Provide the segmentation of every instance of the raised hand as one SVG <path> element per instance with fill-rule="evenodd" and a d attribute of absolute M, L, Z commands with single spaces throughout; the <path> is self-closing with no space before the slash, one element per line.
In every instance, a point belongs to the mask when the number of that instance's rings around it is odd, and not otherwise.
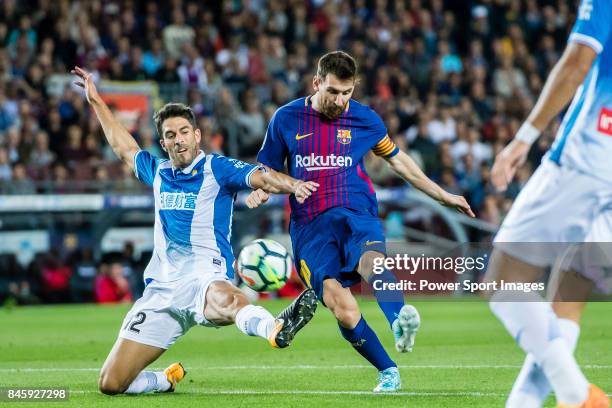
<path fill-rule="evenodd" d="M 84 89 L 87 100 L 90 104 L 100 101 L 100 97 L 97 90 L 93 80 L 93 75 L 82 68 L 75 66 L 71 73 L 77 75 L 81 81 L 74 81 L 74 84 Z"/>

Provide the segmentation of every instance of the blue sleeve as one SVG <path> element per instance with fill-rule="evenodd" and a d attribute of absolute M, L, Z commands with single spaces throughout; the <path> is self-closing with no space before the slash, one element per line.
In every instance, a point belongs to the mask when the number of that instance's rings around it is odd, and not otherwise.
<path fill-rule="evenodd" d="M 387 129 L 382 119 L 375 111 L 368 107 L 367 115 L 368 119 L 367 122 L 369 126 L 372 130 L 372 136 L 370 139 L 372 142 L 372 146 L 376 145 L 384 139 L 387 135 Z"/>
<path fill-rule="evenodd" d="M 284 169 L 288 149 L 282 134 L 281 125 L 279 117 L 279 111 L 277 110 L 273 116 L 269 124 L 262 147 L 257 156 L 257 161 L 275 170 L 280 171 Z"/>
<path fill-rule="evenodd" d="M 612 7 L 609 0 L 582 0 L 578 12 L 578 16 L 569 38 L 569 41 L 587 45 L 594 49 L 598 54 L 602 52 L 604 46 L 609 38 L 612 23 Z"/>
<path fill-rule="evenodd" d="M 161 159 L 155 157 L 148 152 L 144 150 L 140 150 L 135 153 L 134 160 L 134 171 L 137 178 L 144 183 L 152 187 L 157 168 L 161 161 Z"/>
<path fill-rule="evenodd" d="M 220 155 L 214 155 L 211 164 L 212 171 L 219 184 L 229 190 L 234 192 L 251 188 L 250 178 L 253 173 L 260 168 L 259 166 L 250 164 L 239 160 L 233 159 Z"/>

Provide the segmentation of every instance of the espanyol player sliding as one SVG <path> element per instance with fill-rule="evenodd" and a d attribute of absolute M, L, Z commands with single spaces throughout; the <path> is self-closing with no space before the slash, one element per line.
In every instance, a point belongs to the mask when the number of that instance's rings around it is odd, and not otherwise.
<path fill-rule="evenodd" d="M 199 149 L 202 134 L 197 130 L 193 110 L 182 104 L 166 104 L 154 117 L 162 149 L 168 153 L 170 160 L 159 159 L 140 149 L 135 140 L 118 121 L 98 94 L 90 73 L 76 66 L 73 72 L 83 81 L 76 83 L 85 89 L 87 100 L 98 117 L 108 142 L 120 159 L 133 169 L 138 179 L 153 187 L 155 202 L 154 253 L 144 273 L 146 287 L 142 298 L 135 302 L 122 324 L 118 338 L 100 372 L 99 389 L 106 394 L 174 391 L 177 383 L 183 379 L 185 371 L 180 363 L 175 363 L 162 372 L 142 371 L 194 325 L 221 326 L 235 323 L 244 334 L 266 338 L 273 347 L 286 348 L 295 335 L 313 316 L 317 305 L 316 296 L 312 290 L 306 290 L 275 319 L 264 307 L 251 305 L 244 294 L 231 283 L 234 257 L 230 246 L 231 224 L 234 196 L 239 189 L 259 188 L 268 192 L 293 194 L 296 201 L 302 203 L 318 188 L 315 182 L 303 182 L 281 174 L 268 172 L 263 168 L 215 154 L 207 155 Z"/>
<path fill-rule="evenodd" d="M 304 283 L 315 290 L 317 296 L 336 317 L 342 336 L 380 372 L 374 392 L 392 392 L 400 389 L 400 376 L 397 368 L 360 312 L 358 304 L 348 288 L 362 279 L 370 283 L 375 279 L 395 282 L 394 274 L 388 270 L 379 275 L 373 275 L 374 261 L 386 254 L 383 227 L 378 217 L 376 196 L 371 181 L 366 173 L 363 158 L 370 150 L 387 160 L 398 175 L 439 202 L 473 216 L 471 209 L 463 197 L 449 194 L 429 179 L 406 153 L 400 151 L 389 137 L 381 119 L 373 110 L 351 99 L 356 84 L 357 66 L 353 58 L 345 52 L 335 51 L 320 58 L 313 83 L 315 94 L 289 103 L 277 110 L 270 124 L 257 160 L 272 170 L 283 171 L 286 159 L 289 174 L 294 177 L 317 182 L 320 187 L 306 203 L 290 198 L 292 211 L 290 229 L 296 266 Z M 402 291 L 375 292 L 377 300 L 393 331 L 396 349 L 401 352 L 411 351 L 420 322 L 419 314 L 413 306 L 405 305 Z M 246 202 L 251 206 L 256 206 L 269 198 L 265 192 L 256 189 Z"/>
<path fill-rule="evenodd" d="M 611 180 L 612 134 L 612 8 L 609 0 L 583 0 L 578 11 L 578 17 L 563 55 L 552 71 L 535 106 L 513 140 L 496 158 L 492 171 L 492 181 L 500 190 L 504 190 L 526 158 L 531 145 L 550 122 L 574 97 L 558 131 L 555 142 L 537 170 L 519 195 L 495 238 L 495 247 L 487 274 L 487 280 L 533 282 L 539 280 L 545 268 L 554 264 L 572 248 L 588 248 L 587 262 L 573 267 L 577 274 L 566 271 L 561 278 L 562 286 L 555 293 L 555 300 L 561 300 L 561 292 L 572 293 L 572 302 L 555 301 L 552 307 L 535 293 L 493 293 L 490 302 L 491 309 L 528 355 L 507 402 L 507 408 L 540 408 L 552 389 L 560 407 L 604 408 L 609 406 L 609 399 L 601 389 L 589 384 L 572 355 L 579 335 L 579 322 L 585 303 L 576 297 L 589 295 L 584 289 L 602 282 L 592 282 L 594 269 L 610 268 L 610 260 L 594 259 L 593 250 L 599 243 L 612 241 L 612 184 Z M 563 243 L 555 245 L 529 245 L 532 250 L 521 244 L 534 243 Z"/>

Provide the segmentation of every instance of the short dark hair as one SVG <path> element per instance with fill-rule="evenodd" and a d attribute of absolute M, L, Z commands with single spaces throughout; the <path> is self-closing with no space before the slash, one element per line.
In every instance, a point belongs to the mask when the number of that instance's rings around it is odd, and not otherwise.
<path fill-rule="evenodd" d="M 320 78 L 324 78 L 328 74 L 333 74 L 340 80 L 346 80 L 355 79 L 357 75 L 357 64 L 353 57 L 343 51 L 333 51 L 322 56 L 318 61 L 317 74 Z"/>
<path fill-rule="evenodd" d="M 192 109 L 188 106 L 182 103 L 168 103 L 155 113 L 154 118 L 155 125 L 160 138 L 163 138 L 162 129 L 162 125 L 165 120 L 169 118 L 176 117 L 182 117 L 188 120 L 194 129 L 196 128 L 196 120 L 195 115 Z"/>

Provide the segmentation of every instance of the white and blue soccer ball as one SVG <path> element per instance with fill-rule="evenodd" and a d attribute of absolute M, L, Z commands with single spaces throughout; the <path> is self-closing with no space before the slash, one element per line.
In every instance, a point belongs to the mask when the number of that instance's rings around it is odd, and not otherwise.
<path fill-rule="evenodd" d="M 246 245 L 241 251 L 237 259 L 238 273 L 247 286 L 258 292 L 268 292 L 275 291 L 283 287 L 290 277 L 292 268 L 292 259 L 285 247 L 276 241 L 269 239 L 258 239 Z"/>

